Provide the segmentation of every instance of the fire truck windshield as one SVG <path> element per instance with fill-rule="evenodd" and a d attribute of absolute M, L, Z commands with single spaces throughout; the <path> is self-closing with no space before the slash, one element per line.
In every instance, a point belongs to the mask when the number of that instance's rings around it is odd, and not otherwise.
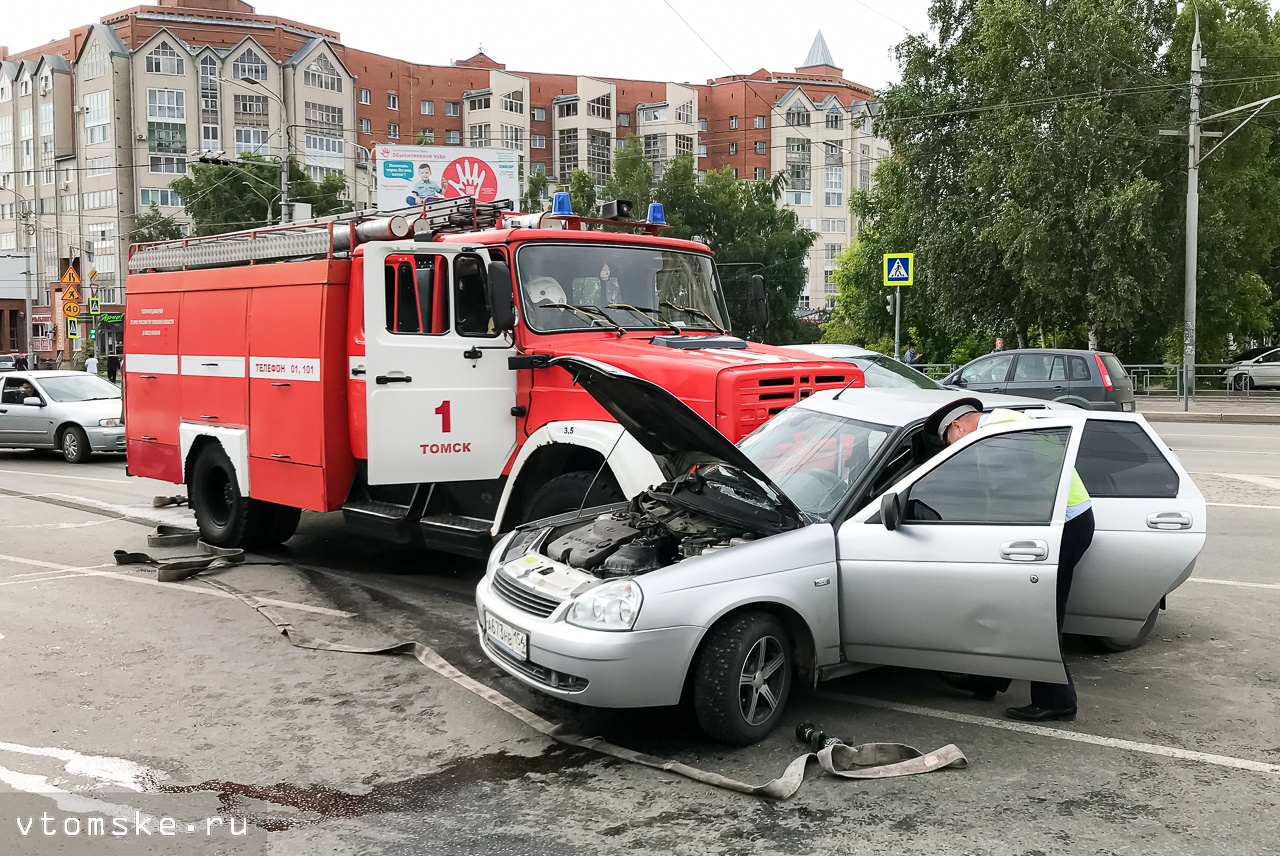
<path fill-rule="evenodd" d="M 723 298 L 711 258 L 697 253 L 648 247 L 541 243 L 522 247 L 516 255 L 516 272 L 520 286 L 522 316 L 531 329 L 538 332 L 562 332 L 595 327 L 675 331 L 727 331 L 728 322 Z"/>

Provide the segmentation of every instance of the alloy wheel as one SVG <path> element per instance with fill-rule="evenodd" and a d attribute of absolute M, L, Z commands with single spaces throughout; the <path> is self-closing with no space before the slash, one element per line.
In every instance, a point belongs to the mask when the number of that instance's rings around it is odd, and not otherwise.
<path fill-rule="evenodd" d="M 746 655 L 740 678 L 739 704 L 744 721 L 754 727 L 769 719 L 777 709 L 785 680 L 784 664 L 785 658 L 781 642 L 773 636 L 762 636 Z"/>

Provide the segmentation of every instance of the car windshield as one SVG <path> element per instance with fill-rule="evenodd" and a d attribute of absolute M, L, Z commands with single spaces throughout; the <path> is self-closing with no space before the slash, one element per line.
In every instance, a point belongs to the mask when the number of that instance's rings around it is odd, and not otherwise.
<path fill-rule="evenodd" d="M 105 380 L 90 374 L 66 375 L 41 378 L 39 384 L 48 397 L 57 402 L 72 402 L 121 398 L 121 390 Z"/>
<path fill-rule="evenodd" d="M 861 475 L 894 429 L 890 426 L 860 421 L 794 406 L 776 416 L 739 443 L 739 447 L 804 512 L 816 518 L 826 518 Z"/>
<path fill-rule="evenodd" d="M 865 387 L 882 388 L 914 388 L 934 390 L 943 389 L 942 385 L 915 369 L 883 355 L 849 358 L 854 363 L 864 371 Z"/>
<path fill-rule="evenodd" d="M 593 327 L 658 330 L 676 333 L 685 330 L 727 330 L 728 320 L 711 257 L 690 252 L 641 247 L 578 244 L 566 245 L 539 244 L 522 247 L 516 255 L 516 271 L 520 285 L 522 314 L 530 328 L 539 332 L 556 332 Z"/>

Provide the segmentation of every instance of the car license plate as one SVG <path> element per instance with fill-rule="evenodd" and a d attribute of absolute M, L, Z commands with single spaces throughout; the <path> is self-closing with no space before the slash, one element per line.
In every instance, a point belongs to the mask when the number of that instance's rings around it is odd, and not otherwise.
<path fill-rule="evenodd" d="M 1135 402 L 1125 402 L 1121 404 L 1124 411 L 1131 412 L 1135 411 Z"/>
<path fill-rule="evenodd" d="M 509 653 L 523 661 L 528 659 L 528 637 L 526 633 L 515 628 L 486 612 L 485 617 L 485 631 L 488 638 L 499 645 Z"/>

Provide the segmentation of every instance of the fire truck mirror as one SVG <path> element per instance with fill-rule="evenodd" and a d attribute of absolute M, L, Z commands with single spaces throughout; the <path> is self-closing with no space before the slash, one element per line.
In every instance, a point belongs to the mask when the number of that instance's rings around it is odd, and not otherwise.
<path fill-rule="evenodd" d="M 755 323 L 757 334 L 763 337 L 764 332 L 770 320 L 770 313 L 765 289 L 764 278 L 759 274 L 751 276 L 750 281 L 754 301 Z"/>
<path fill-rule="evenodd" d="M 505 262 L 493 261 L 487 265 L 487 295 L 489 311 L 493 321 L 493 330 L 497 333 L 504 333 L 514 330 L 515 322 L 513 283 L 509 266 Z"/>

